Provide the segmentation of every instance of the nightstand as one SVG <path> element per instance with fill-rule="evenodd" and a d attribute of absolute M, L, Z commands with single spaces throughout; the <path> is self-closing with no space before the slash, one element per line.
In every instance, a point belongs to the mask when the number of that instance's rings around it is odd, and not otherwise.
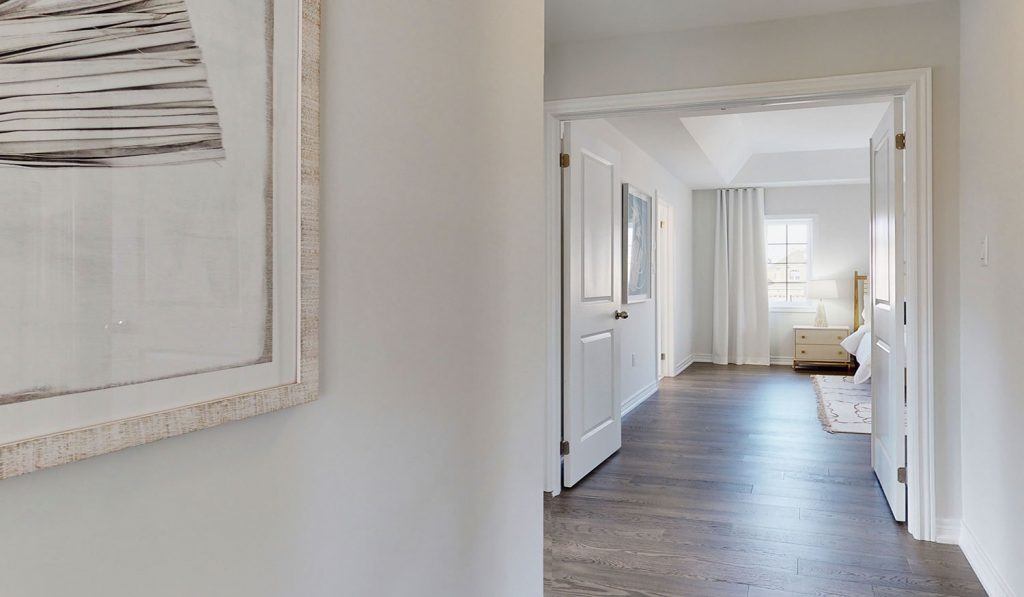
<path fill-rule="evenodd" d="M 794 350 L 793 367 L 808 366 L 840 366 L 849 368 L 851 364 L 851 355 L 839 344 L 850 335 L 850 328 L 846 326 L 839 326 L 821 327 L 796 325 L 794 329 Z"/>

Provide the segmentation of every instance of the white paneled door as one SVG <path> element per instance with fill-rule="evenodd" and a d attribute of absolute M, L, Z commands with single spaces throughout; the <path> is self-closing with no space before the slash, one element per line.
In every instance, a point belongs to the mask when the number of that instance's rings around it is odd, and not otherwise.
<path fill-rule="evenodd" d="M 905 521 L 907 517 L 907 490 L 901 470 L 906 466 L 906 426 L 904 288 L 904 268 L 903 231 L 898 228 L 904 206 L 904 152 L 896 137 L 904 131 L 902 100 L 896 100 L 890 107 L 871 140 L 871 254 L 872 351 L 872 464 L 896 520 Z"/>
<path fill-rule="evenodd" d="M 618 152 L 599 140 L 572 129 L 571 123 L 565 123 L 563 150 L 569 157 L 569 166 L 563 169 L 563 373 L 563 435 L 569 451 L 564 457 L 563 482 L 568 488 L 574 485 L 621 447 L 621 404 L 619 370 L 620 337 L 617 328 L 627 313 L 620 310 L 621 277 L 621 191 Z"/>

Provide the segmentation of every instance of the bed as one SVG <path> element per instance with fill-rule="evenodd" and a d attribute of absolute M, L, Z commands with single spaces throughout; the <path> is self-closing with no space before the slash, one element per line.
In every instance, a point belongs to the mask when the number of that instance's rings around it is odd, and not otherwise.
<path fill-rule="evenodd" d="M 855 357 L 858 366 L 854 376 L 854 383 L 861 384 L 870 381 L 871 375 L 871 360 L 872 344 L 871 321 L 870 292 L 868 276 L 854 272 L 854 311 L 853 333 L 841 342 L 841 346 L 848 352 Z"/>

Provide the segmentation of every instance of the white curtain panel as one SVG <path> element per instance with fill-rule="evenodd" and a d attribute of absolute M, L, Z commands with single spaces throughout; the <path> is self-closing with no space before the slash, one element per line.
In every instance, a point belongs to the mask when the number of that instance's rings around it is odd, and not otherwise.
<path fill-rule="evenodd" d="M 724 189 L 718 191 L 716 229 L 712 361 L 717 364 L 735 364 L 770 365 L 769 313 L 765 234 L 764 189 Z"/>

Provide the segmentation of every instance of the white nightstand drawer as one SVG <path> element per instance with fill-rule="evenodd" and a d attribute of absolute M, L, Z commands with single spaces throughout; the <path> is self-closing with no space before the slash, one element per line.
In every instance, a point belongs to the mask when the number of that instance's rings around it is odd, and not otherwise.
<path fill-rule="evenodd" d="M 830 345 L 806 345 L 798 344 L 795 349 L 794 360 L 799 361 L 830 362 L 847 362 L 850 355 L 841 347 L 836 344 Z"/>
<path fill-rule="evenodd" d="M 809 345 L 838 345 L 847 335 L 846 330 L 840 329 L 811 329 L 803 328 L 794 330 L 795 336 L 795 343 L 798 345 L 808 344 Z"/>

